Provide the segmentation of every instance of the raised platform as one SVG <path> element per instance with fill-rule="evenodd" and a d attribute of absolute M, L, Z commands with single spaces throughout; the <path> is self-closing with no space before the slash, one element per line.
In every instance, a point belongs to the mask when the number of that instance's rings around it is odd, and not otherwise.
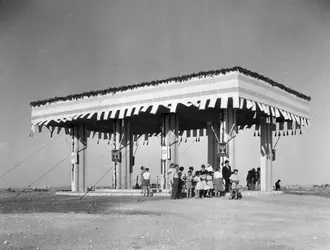
<path fill-rule="evenodd" d="M 143 196 L 143 194 L 141 194 L 141 190 L 135 189 L 129 190 L 125 190 L 103 189 L 98 189 L 95 191 L 91 191 L 86 194 L 86 196 L 139 196 Z M 243 190 L 242 192 L 242 196 L 262 196 L 279 195 L 284 193 L 281 191 L 249 191 Z M 59 191 L 61 192 L 56 192 L 56 195 L 75 196 L 81 196 L 85 194 L 85 192 L 69 192 Z M 169 197 L 170 195 L 169 190 L 157 190 L 155 189 L 151 191 L 153 191 L 153 195 L 156 196 L 165 196 Z M 227 197 L 230 194 L 226 194 Z"/>

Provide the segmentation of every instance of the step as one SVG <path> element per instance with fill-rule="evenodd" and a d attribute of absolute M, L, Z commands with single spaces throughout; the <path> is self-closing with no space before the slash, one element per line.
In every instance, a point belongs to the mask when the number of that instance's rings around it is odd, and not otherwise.
<path fill-rule="evenodd" d="M 101 196 L 139 196 L 143 197 L 143 194 L 141 194 L 141 190 L 114 190 L 108 189 L 110 190 L 101 191 L 99 190 L 95 191 L 91 191 L 89 192 L 85 195 L 85 192 L 67 192 L 63 191 L 59 192 L 56 192 L 56 195 L 72 196 L 96 196 L 94 197 Z M 284 193 L 281 191 L 242 191 L 242 196 L 263 196 L 280 195 Z M 170 194 L 168 190 L 162 190 L 162 192 L 153 192 L 153 196 L 170 196 Z M 226 195 L 227 197 L 231 194 L 227 193 Z"/>

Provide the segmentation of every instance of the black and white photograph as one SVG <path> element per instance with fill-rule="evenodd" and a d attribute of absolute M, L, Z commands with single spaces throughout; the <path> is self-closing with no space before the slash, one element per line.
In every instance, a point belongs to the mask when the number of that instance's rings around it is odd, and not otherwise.
<path fill-rule="evenodd" d="M 13 0 L 0 0 L 0 250 L 132 250 L 136 249 L 147 250 L 330 250 L 330 77 L 330 0 Z"/>

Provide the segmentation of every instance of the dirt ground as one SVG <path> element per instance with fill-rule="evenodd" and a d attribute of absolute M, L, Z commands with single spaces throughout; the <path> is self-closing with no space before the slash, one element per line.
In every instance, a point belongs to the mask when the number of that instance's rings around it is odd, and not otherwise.
<path fill-rule="evenodd" d="M 50 195 L 33 194 L 20 196 L 18 200 L 9 199 L 7 195 L 2 195 L 0 221 L 0 249 L 127 249 L 238 249 L 242 250 L 287 249 L 330 249 L 330 198 L 314 196 L 302 196 L 286 194 L 277 196 L 259 197 L 245 197 L 241 200 L 229 200 L 225 198 L 218 198 L 198 200 L 171 200 L 167 197 L 154 197 L 150 198 L 136 197 L 121 197 L 85 198 L 81 201 L 74 197 L 57 197 Z"/>

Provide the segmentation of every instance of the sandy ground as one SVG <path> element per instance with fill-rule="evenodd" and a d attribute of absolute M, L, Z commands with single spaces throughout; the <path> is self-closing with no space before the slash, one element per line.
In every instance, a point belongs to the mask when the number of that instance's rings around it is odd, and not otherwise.
<path fill-rule="evenodd" d="M 224 198 L 180 200 L 173 201 L 166 197 L 143 198 L 139 197 L 121 197 L 86 198 L 81 201 L 74 197 L 56 197 L 49 195 L 23 195 L 19 200 L 7 199 L 2 194 L 0 221 L 0 249 L 154 249 L 240 249 L 244 250 L 273 249 L 330 249 L 330 199 L 325 197 L 292 195 L 286 194 L 277 196 L 261 197 L 245 197 L 241 200 L 228 200 Z"/>

